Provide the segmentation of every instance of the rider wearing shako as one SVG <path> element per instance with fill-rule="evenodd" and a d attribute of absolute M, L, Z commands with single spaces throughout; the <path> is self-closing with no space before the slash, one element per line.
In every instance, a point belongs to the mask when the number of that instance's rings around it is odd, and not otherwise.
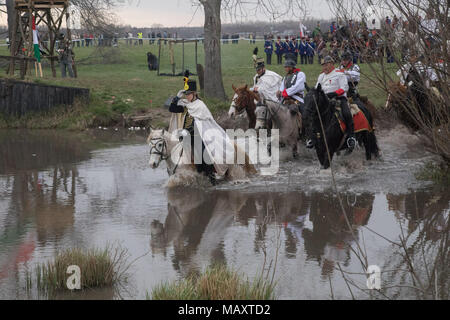
<path fill-rule="evenodd" d="M 189 74 L 187 71 L 184 78 L 185 85 L 184 90 L 181 90 L 178 94 L 173 100 L 168 110 L 173 113 L 182 113 L 181 119 L 183 119 L 182 129 L 186 130 L 190 133 L 191 137 L 194 137 L 194 118 L 190 115 L 186 106 L 186 101 L 180 101 L 184 94 L 187 101 L 192 102 L 199 98 L 198 97 L 196 92 L 197 90 L 196 82 L 193 80 L 189 80 Z"/>
<path fill-rule="evenodd" d="M 293 57 L 287 55 L 286 60 L 284 66 L 286 73 L 286 75 L 283 79 L 278 92 L 277 95 L 282 101 L 282 103 L 286 105 L 290 105 L 294 104 L 298 106 L 298 109 L 301 113 L 304 105 L 304 92 L 305 88 L 306 76 L 300 69 L 296 68 L 296 63 Z"/>
<path fill-rule="evenodd" d="M 191 144 L 193 152 L 199 152 L 195 148 L 195 136 L 199 134 L 195 127 L 196 117 L 197 109 L 207 109 L 202 113 L 211 114 L 205 104 L 198 98 L 197 91 L 197 85 L 195 80 L 189 80 L 189 71 L 186 71 L 184 79 L 184 90 L 179 91 L 176 97 L 172 101 L 172 102 L 169 108 L 170 113 L 181 114 L 180 118 L 182 123 L 178 123 L 178 127 L 180 136 L 180 141 L 189 134 L 191 138 Z M 205 147 L 205 145 L 202 140 L 202 146 L 201 150 L 202 160 L 202 164 L 195 164 L 198 172 L 203 173 L 210 178 L 211 182 L 215 185 L 215 175 L 214 177 L 215 169 L 213 164 L 207 164 L 203 158 Z"/>
<path fill-rule="evenodd" d="M 177 116 L 177 123 L 174 127 L 178 132 L 181 131 L 179 135 L 181 140 L 188 135 L 184 130 L 191 132 L 191 142 L 194 152 L 190 155 L 194 156 L 194 162 L 200 162 L 201 158 L 201 163 L 195 163 L 198 172 L 202 172 L 209 177 L 214 185 L 217 177 L 225 177 L 229 169 L 237 164 L 232 163 L 228 163 L 229 158 L 235 155 L 235 146 L 232 140 L 228 136 L 224 129 L 217 124 L 207 106 L 197 95 L 197 86 L 195 81 L 189 80 L 189 71 L 186 71 L 185 78 L 184 90 L 179 91 L 178 95 L 173 99 L 169 109 L 170 112 L 183 115 L 180 122 Z M 201 139 L 201 150 L 200 143 L 193 143 Z"/>
<path fill-rule="evenodd" d="M 334 65 L 334 61 L 330 56 L 326 56 L 322 63 L 322 67 L 323 73 L 320 74 L 316 85 L 316 89 L 320 83 L 326 95 L 331 99 L 335 99 L 339 100 L 343 119 L 347 129 L 346 133 L 348 152 L 352 152 L 356 145 L 356 140 L 354 136 L 354 127 L 353 118 L 348 103 L 347 96 L 347 92 L 349 89 L 347 77 L 343 71 L 335 69 Z"/>
<path fill-rule="evenodd" d="M 277 101 L 277 91 L 282 81 L 282 77 L 278 74 L 265 68 L 265 64 L 264 59 L 258 58 L 256 62 L 255 70 L 256 68 L 256 74 L 253 79 L 253 86 L 250 90 L 254 91 L 256 93 L 263 91 L 265 98 L 270 100 Z"/>
<path fill-rule="evenodd" d="M 355 99 L 357 98 L 357 87 L 360 81 L 360 67 L 356 64 L 353 63 L 353 55 L 349 52 L 345 52 L 342 56 L 342 62 L 340 68 L 343 71 L 347 78 L 349 88 L 348 93 L 348 97 Z"/>
<path fill-rule="evenodd" d="M 278 100 L 277 96 L 277 92 L 280 86 L 282 79 L 280 75 L 275 72 L 266 69 L 264 59 L 258 57 L 255 63 L 256 74 L 253 79 L 253 87 L 249 89 L 256 93 L 263 92 L 264 98 L 274 101 Z M 229 112 L 229 116 L 234 116 L 236 112 L 235 105 L 235 101 L 237 97 L 236 93 L 232 101 L 231 107 Z"/>

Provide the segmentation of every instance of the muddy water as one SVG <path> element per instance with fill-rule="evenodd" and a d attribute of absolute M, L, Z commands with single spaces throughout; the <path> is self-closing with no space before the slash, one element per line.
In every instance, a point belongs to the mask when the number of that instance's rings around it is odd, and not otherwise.
<path fill-rule="evenodd" d="M 277 282 L 276 293 L 280 299 L 309 299 L 352 298 L 384 298 L 379 294 L 368 292 L 360 261 L 355 253 L 358 244 L 363 249 L 370 265 L 380 266 L 384 294 L 396 298 L 417 298 L 417 290 L 404 287 L 413 285 L 401 248 L 389 241 L 397 241 L 403 233 L 418 274 L 426 280 L 426 266 L 435 262 L 440 246 L 448 237 L 450 194 L 449 189 L 438 189 L 415 179 L 414 173 L 426 162 L 435 159 L 420 144 L 419 139 L 401 128 L 378 133 L 384 160 L 365 163 L 362 151 L 337 160 L 334 165 L 340 195 L 352 227 L 350 232 L 338 200 L 331 187 L 330 171 L 321 171 L 312 152 L 303 152 L 301 161 L 283 163 L 276 177 L 256 177 L 246 181 L 222 184 L 214 188 L 189 188 L 166 189 L 167 173 L 164 166 L 156 170 L 148 168 L 148 152 L 144 136 L 122 132 L 96 131 L 85 133 L 69 133 L 50 131 L 0 131 L 0 299 L 41 299 L 37 292 L 25 290 L 25 272 L 32 269 L 38 262 L 49 261 L 59 249 L 102 247 L 110 243 L 128 249 L 130 262 L 136 259 L 130 269 L 128 282 L 119 288 L 86 292 L 81 295 L 57 296 L 62 299 L 143 299 L 152 288 L 164 281 L 180 279 L 215 262 L 223 262 L 253 278 L 264 271 Z M 440 260 L 437 266 L 440 297 L 448 294 L 448 265 Z M 339 268 L 359 289 L 352 285 L 350 293 Z M 448 262 L 448 246 L 443 259 Z"/>

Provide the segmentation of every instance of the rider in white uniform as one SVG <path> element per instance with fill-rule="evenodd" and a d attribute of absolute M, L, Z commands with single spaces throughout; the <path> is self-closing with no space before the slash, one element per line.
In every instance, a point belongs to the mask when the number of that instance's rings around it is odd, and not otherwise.
<path fill-rule="evenodd" d="M 346 125 L 347 131 L 346 133 L 347 137 L 348 152 L 351 153 L 356 145 L 356 141 L 354 137 L 354 125 L 347 98 L 347 93 L 349 89 L 347 77 L 343 71 L 335 69 L 334 65 L 334 61 L 329 55 L 323 59 L 322 65 L 323 73 L 320 74 L 316 87 L 321 84 L 322 89 L 330 99 L 336 99 L 340 100 L 343 119 Z"/>
<path fill-rule="evenodd" d="M 264 59 L 259 58 L 256 62 L 256 71 L 258 73 L 254 76 L 253 83 L 253 87 L 249 89 L 257 93 L 260 92 L 264 95 L 264 98 L 273 101 L 277 101 L 277 92 L 281 86 L 282 77 L 276 73 L 265 68 Z M 235 102 L 234 102 L 237 97 L 237 93 L 233 98 L 231 106 L 229 112 L 229 117 L 234 117 L 236 113 Z"/>
<path fill-rule="evenodd" d="M 360 81 L 360 67 L 356 64 L 353 63 L 353 58 L 351 53 L 349 52 L 345 52 L 342 56 L 342 63 L 340 67 L 341 71 L 342 69 L 347 78 L 349 88 L 348 95 L 349 97 L 356 98 L 357 91 L 357 87 Z"/>

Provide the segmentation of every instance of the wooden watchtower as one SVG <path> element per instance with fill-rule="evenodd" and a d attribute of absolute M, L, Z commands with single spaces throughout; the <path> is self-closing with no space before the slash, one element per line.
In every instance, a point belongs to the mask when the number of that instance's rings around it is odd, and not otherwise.
<path fill-rule="evenodd" d="M 16 60 L 21 62 L 21 73 L 25 74 L 30 62 L 34 60 L 32 23 L 33 25 L 33 15 L 35 18 L 36 29 L 39 25 L 46 24 L 48 31 L 48 37 L 47 41 L 41 41 L 40 44 L 46 53 L 42 57 L 50 60 L 53 77 L 56 77 L 55 61 L 59 58 L 55 54 L 55 48 L 56 42 L 59 38 L 60 30 L 64 19 L 66 19 L 67 37 L 71 41 L 70 23 L 69 21 L 70 17 L 68 9 L 69 5 L 69 0 L 50 0 L 46 1 L 40 0 L 15 0 L 15 6 L 16 14 L 13 29 L 11 43 L 11 54 L 10 75 L 14 74 Z"/>

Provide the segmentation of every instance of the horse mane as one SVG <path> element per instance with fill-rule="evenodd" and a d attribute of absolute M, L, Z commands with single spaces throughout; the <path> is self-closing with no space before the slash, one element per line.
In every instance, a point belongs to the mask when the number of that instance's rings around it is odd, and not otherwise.
<path fill-rule="evenodd" d="M 248 95 L 255 100 L 259 100 L 259 95 L 249 89 L 247 84 L 242 86 L 237 88 L 234 88 L 236 93 L 244 93 Z"/>

